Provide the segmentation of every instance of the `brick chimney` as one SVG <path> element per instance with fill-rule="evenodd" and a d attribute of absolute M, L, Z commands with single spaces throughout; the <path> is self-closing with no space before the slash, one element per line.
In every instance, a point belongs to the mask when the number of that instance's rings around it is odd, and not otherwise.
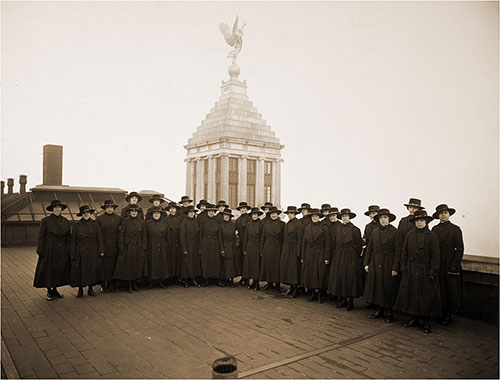
<path fill-rule="evenodd" d="M 62 168 L 63 146 L 59 145 L 53 145 L 49 144 L 43 146 L 43 185 L 62 185 Z"/>
<path fill-rule="evenodd" d="M 7 182 L 8 190 L 8 195 L 13 194 L 14 179 L 12 178 L 8 178 Z"/>
<path fill-rule="evenodd" d="M 20 175 L 19 181 L 20 187 L 19 193 L 22 194 L 26 193 L 27 176 L 25 175 Z"/>
<path fill-rule="evenodd" d="M 4 195 L 5 183 L 4 181 L 1 181 L 1 195 Z"/>

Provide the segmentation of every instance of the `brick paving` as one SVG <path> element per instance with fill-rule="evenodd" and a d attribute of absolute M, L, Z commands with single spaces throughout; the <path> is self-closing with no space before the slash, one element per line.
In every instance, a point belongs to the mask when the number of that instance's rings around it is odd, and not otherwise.
<path fill-rule="evenodd" d="M 240 377 L 253 378 L 498 378 L 498 325 L 458 316 L 453 324 L 444 327 L 433 323 L 433 334 L 425 335 L 420 328 L 402 328 L 402 315 L 396 314 L 396 320 L 392 325 L 368 319 L 363 299 L 355 300 L 355 310 L 336 309 L 331 302 L 321 304 L 305 302 L 303 297 L 292 300 L 277 296 L 274 292 L 255 291 L 240 287 L 234 289 L 214 287 L 185 289 L 180 287 L 146 290 L 133 294 L 123 291 L 91 297 L 75 298 L 76 290 L 69 287 L 59 288 L 65 299 L 47 302 L 44 290 L 31 287 L 37 255 L 32 248 L 2 248 L 2 337 L 21 378 L 211 378 L 211 362 L 227 353 L 237 357 Z"/>

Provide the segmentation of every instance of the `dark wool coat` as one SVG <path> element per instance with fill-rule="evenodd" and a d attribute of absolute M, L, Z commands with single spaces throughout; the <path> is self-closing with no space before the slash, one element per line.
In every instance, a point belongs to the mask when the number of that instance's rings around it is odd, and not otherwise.
<path fill-rule="evenodd" d="M 72 264 L 71 273 L 70 285 L 74 287 L 79 286 L 84 286 L 93 285 L 97 282 L 98 272 L 98 267 L 102 264 L 100 254 L 104 252 L 104 247 L 102 235 L 98 223 L 90 218 L 86 220 L 82 217 L 73 227 L 71 242 L 71 260 Z"/>
<path fill-rule="evenodd" d="M 334 259 L 335 255 L 336 245 L 337 234 L 338 230 L 342 224 L 339 220 L 338 222 L 331 222 L 327 224 L 329 233 L 329 240 L 330 238 L 329 247 L 329 254 L 326 258 L 329 260 L 329 264 L 328 268 L 329 272 L 328 279 L 328 289 L 333 289 L 334 285 L 335 273 L 335 268 Z"/>
<path fill-rule="evenodd" d="M 399 281 L 400 279 L 399 270 L 403 242 L 402 233 L 392 225 L 387 225 L 389 226 L 376 228 L 371 235 L 365 254 L 364 265 L 368 265 L 369 269 L 366 280 L 364 291 L 364 298 L 368 303 L 377 305 L 389 309 L 394 305 L 399 287 Z M 399 274 L 394 277 L 391 274 L 393 270 Z"/>
<path fill-rule="evenodd" d="M 167 253 L 169 269 L 171 276 L 179 276 L 181 273 L 181 265 L 182 259 L 180 243 L 180 226 L 184 218 L 180 214 L 178 210 L 175 215 L 170 215 L 165 218 L 165 220 L 169 228 L 169 247 Z"/>
<path fill-rule="evenodd" d="M 280 281 L 280 266 L 281 252 L 283 241 L 283 235 L 285 223 L 278 218 L 275 220 L 270 220 L 264 223 L 261 241 L 261 248 L 260 250 L 262 257 L 260 272 L 260 280 L 274 283 Z"/>
<path fill-rule="evenodd" d="M 181 266 L 181 279 L 192 279 L 201 276 L 202 273 L 201 268 L 201 259 L 199 247 L 199 237 L 200 233 L 199 222 L 196 218 L 192 218 L 186 217 L 182 222 L 180 228 L 180 244 L 182 257 Z"/>
<path fill-rule="evenodd" d="M 221 264 L 220 253 L 222 249 L 222 241 L 220 225 L 220 221 L 215 217 L 208 217 L 200 223 L 200 244 L 199 249 L 201 257 L 202 274 L 204 278 L 219 278 Z"/>
<path fill-rule="evenodd" d="M 441 301 L 444 312 L 456 312 L 460 306 L 462 294 L 463 282 L 461 263 L 463 257 L 464 247 L 462 232 L 458 226 L 448 221 L 444 223 L 440 223 L 432 228 L 432 232 L 437 236 L 439 242 L 440 254 L 440 276 L 439 274 L 441 297 Z M 454 275 L 448 274 L 452 268 L 459 275 Z"/>
<path fill-rule="evenodd" d="M 327 278 L 325 275 L 327 267 L 324 261 L 327 260 L 330 254 L 330 240 L 328 227 L 320 222 L 313 222 L 305 226 L 302 243 L 302 258 L 303 262 L 302 269 L 303 273 L 302 284 L 305 288 L 312 289 L 319 289 L 326 288 L 328 283 Z"/>
<path fill-rule="evenodd" d="M 145 223 L 139 216 L 134 218 L 130 217 L 124 220 L 121 227 L 119 237 L 119 244 L 120 250 L 115 269 L 114 278 L 122 280 L 133 280 L 140 279 L 147 275 L 147 264 L 145 254 L 147 247 L 147 233 Z"/>
<path fill-rule="evenodd" d="M 245 232 L 246 226 L 251 219 L 251 216 L 248 214 L 241 214 L 236 221 L 236 230 L 238 233 L 239 248 L 236 251 L 234 258 L 234 267 L 236 276 L 241 276 L 243 272 L 244 261 L 244 257 L 243 242 L 245 239 Z"/>
<path fill-rule="evenodd" d="M 401 218 L 401 219 L 398 225 L 398 229 L 402 232 L 403 241 L 406 237 L 406 236 L 410 230 L 414 230 L 415 229 L 415 225 L 414 224 L 409 222 L 410 216 L 412 215 L 408 215 L 408 216 Z"/>
<path fill-rule="evenodd" d="M 147 234 L 147 249 L 146 253 L 147 267 L 147 278 L 151 281 L 165 279 L 171 277 L 172 273 L 168 265 L 168 260 L 167 256 L 168 248 L 169 229 L 166 223 L 161 220 L 157 220 L 151 219 L 145 223 Z"/>
<path fill-rule="evenodd" d="M 234 259 L 236 255 L 236 251 L 240 251 L 236 246 L 236 237 L 235 232 L 236 230 L 235 223 L 229 220 L 230 221 L 223 221 L 221 224 L 222 250 L 224 251 L 224 255 L 221 258 L 221 270 L 219 278 L 226 279 L 235 278 Z"/>
<path fill-rule="evenodd" d="M 120 216 L 124 219 L 130 217 L 130 203 L 121 210 Z M 142 208 L 140 206 L 139 208 L 137 217 L 144 220 L 144 213 Z"/>
<path fill-rule="evenodd" d="M 122 221 L 122 218 L 116 214 L 109 214 L 105 213 L 97 217 L 96 220 L 100 228 L 103 240 L 105 256 L 101 258 L 101 264 L 98 273 L 98 281 L 112 281 L 114 272 L 119 251 L 119 232 Z"/>
<path fill-rule="evenodd" d="M 34 287 L 38 288 L 47 287 L 55 287 L 68 285 L 70 281 L 70 272 L 71 268 L 70 253 L 70 242 L 71 238 L 70 225 L 67 219 L 61 215 L 59 216 L 52 214 L 42 219 L 39 231 L 37 249 L 36 251 L 39 255 L 34 278 Z"/>
<path fill-rule="evenodd" d="M 363 292 L 361 276 L 361 268 L 359 264 L 359 258 L 362 248 L 362 240 L 360 230 L 350 222 L 340 226 L 337 231 L 336 246 L 333 262 L 334 268 L 333 274 L 334 278 L 331 283 L 332 287 L 328 289 L 331 294 L 344 297 L 359 297 Z"/>
<path fill-rule="evenodd" d="M 301 244 L 299 241 L 299 236 L 302 236 L 302 231 L 303 227 L 301 222 L 296 218 L 287 221 L 284 230 L 284 234 L 283 245 L 280 264 L 280 282 L 285 284 L 298 285 L 300 280 L 300 275 L 299 271 L 300 267 L 301 251 Z"/>
<path fill-rule="evenodd" d="M 360 263 L 362 278 L 362 286 L 364 289 L 366 280 L 367 274 L 364 269 L 364 261 L 366 253 L 366 250 L 370 240 L 370 238 L 374 229 L 379 227 L 381 225 L 375 221 L 373 220 L 365 226 L 363 237 L 364 248 L 362 251 L 360 258 Z"/>
<path fill-rule="evenodd" d="M 302 226 L 298 240 L 300 245 L 301 253 L 301 257 L 302 255 L 302 243 L 304 230 L 306 226 L 312 222 L 310 215 L 300 217 L 299 222 L 300 220 Z M 299 284 L 302 284 L 302 272 L 303 272 L 302 268 L 302 264 L 299 260 L 300 269 L 299 267 L 299 275 L 300 277 Z"/>
<path fill-rule="evenodd" d="M 260 252 L 260 243 L 262 235 L 263 221 L 259 219 L 255 220 L 250 220 L 246 227 L 245 238 L 243 245 L 244 252 L 246 252 L 244 260 L 243 277 L 248 279 L 259 280 L 260 278 L 260 263 L 261 259 Z"/>
<path fill-rule="evenodd" d="M 442 312 L 440 298 L 439 280 L 440 262 L 439 242 L 435 234 L 426 227 L 422 229 L 411 230 L 406 237 L 403 246 L 401 261 L 401 282 L 396 302 L 394 308 L 401 311 L 414 316 L 431 317 L 442 317 Z"/>

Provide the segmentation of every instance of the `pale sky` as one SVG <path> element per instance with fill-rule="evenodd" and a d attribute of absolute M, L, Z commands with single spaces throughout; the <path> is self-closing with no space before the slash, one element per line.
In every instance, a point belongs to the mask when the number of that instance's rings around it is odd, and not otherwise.
<path fill-rule="evenodd" d="M 220 21 L 232 24 L 236 13 L 246 25 L 239 59 L 240 79 L 247 81 L 249 97 L 284 145 L 282 171 L 282 207 L 306 201 L 317 207 L 326 202 L 340 208 L 349 207 L 359 216 L 352 221 L 361 228 L 370 220 L 362 214 L 371 203 L 387 207 L 400 218 L 408 213 L 403 205 L 411 197 L 420 198 L 431 214 L 440 202 L 458 209 L 452 221 L 463 228 L 466 253 L 498 257 L 499 227 L 498 2 L 276 2 L 240 3 L 148 2 L 2 2 L 1 56 L 2 78 L 2 180 L 13 177 L 17 183 L 19 174 L 27 174 L 30 188 L 42 182 L 42 146 L 47 143 L 64 145 L 63 184 L 78 186 L 118 187 L 130 191 L 147 189 L 160 191 L 177 201 L 185 192 L 185 151 L 183 146 L 219 98 L 221 80 L 228 80 L 229 49 L 218 29 Z"/>

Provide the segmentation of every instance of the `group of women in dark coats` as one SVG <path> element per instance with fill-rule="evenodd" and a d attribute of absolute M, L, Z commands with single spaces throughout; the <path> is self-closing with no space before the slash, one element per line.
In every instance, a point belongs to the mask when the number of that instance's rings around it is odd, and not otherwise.
<path fill-rule="evenodd" d="M 90 217 L 95 211 L 83 205 L 78 216 L 82 216 L 70 232 L 69 222 L 60 214 L 66 206 L 56 199 L 46 208 L 53 213 L 42 220 L 37 251 L 39 258 L 35 274 L 34 287 L 47 287 L 47 299 L 63 298 L 56 288 L 68 284 L 78 288 L 77 298 L 83 296 L 83 287 L 88 286 L 88 295 L 95 296 L 93 285 L 100 282 L 102 292 L 114 291 L 113 279 L 126 281 L 130 292 L 139 290 L 138 280 L 147 280 L 147 289 L 157 285 L 163 288 L 170 282 L 185 285 L 206 286 L 212 281 L 221 286 L 234 286 L 234 277 L 241 277 L 240 284 L 259 291 L 259 282 L 267 282 L 263 290 L 273 288 L 280 292 L 280 284 L 290 285 L 284 296 L 296 298 L 300 291 L 309 292 L 308 301 L 323 302 L 327 293 L 337 301 L 336 307 L 353 310 L 353 299 L 363 295 L 368 304 L 376 308 L 370 319 L 384 318 L 387 323 L 393 322 L 393 309 L 402 311 L 412 316 L 405 326 L 416 326 L 421 318 L 425 332 L 430 332 L 429 318 L 438 318 L 442 324 L 450 323 L 452 314 L 459 308 L 462 283 L 461 272 L 463 242 L 460 228 L 448 220 L 455 210 L 440 204 L 433 216 L 428 216 L 419 199 L 411 199 L 407 205 L 410 215 L 402 219 L 398 229 L 391 224 L 396 218 L 388 209 L 372 205 L 365 214 L 371 218 L 363 233 L 350 221 L 357 216 L 347 208 L 340 210 L 325 203 L 319 210 L 304 202 L 300 208 L 290 205 L 284 213 L 289 217 L 286 224 L 280 219 L 281 211 L 268 202 L 260 209 L 241 201 L 237 208 L 241 215 L 234 223 L 232 209 L 222 200 L 216 206 L 202 199 L 195 208 L 187 196 L 183 197 L 180 206 L 173 202 L 162 208 L 163 198 L 156 196 L 151 198 L 152 207 L 144 214 L 138 203 L 142 198 L 134 191 L 125 198 L 129 202 L 119 217 L 115 212 L 117 205 L 108 200 L 101 207 L 105 212 L 94 220 Z M 437 218 L 441 222 L 430 231 L 427 223 Z"/>

